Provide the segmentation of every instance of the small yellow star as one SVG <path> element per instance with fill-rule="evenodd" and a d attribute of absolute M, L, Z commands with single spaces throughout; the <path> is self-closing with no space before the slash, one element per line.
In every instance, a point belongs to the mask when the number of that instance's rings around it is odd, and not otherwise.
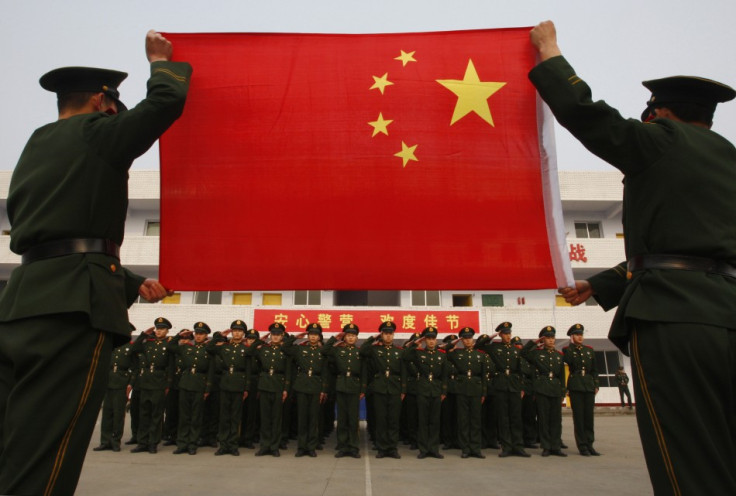
<path fill-rule="evenodd" d="M 402 140 L 402 150 L 394 155 L 395 156 L 402 158 L 403 162 L 403 167 L 405 167 L 409 161 L 413 160 L 414 161 L 419 161 L 414 154 L 414 152 L 419 145 L 415 145 L 409 148 Z"/>
<path fill-rule="evenodd" d="M 503 87 L 507 83 L 503 82 L 481 82 L 471 59 L 469 59 L 465 74 L 463 80 L 437 80 L 438 83 L 442 85 L 455 94 L 458 98 L 451 121 L 451 125 L 470 113 L 474 112 L 493 127 L 494 125 L 487 99 Z"/>
<path fill-rule="evenodd" d="M 385 120 L 380 112 L 378 118 L 376 121 L 368 122 L 368 124 L 374 128 L 373 132 L 372 137 L 375 137 L 378 133 L 382 133 L 388 136 L 387 126 L 393 122 L 393 120 Z"/>
<path fill-rule="evenodd" d="M 375 82 L 369 89 L 379 89 L 382 95 L 384 93 L 384 89 L 386 86 L 393 85 L 393 82 L 388 81 L 387 77 L 387 73 L 380 77 L 380 78 L 376 76 L 372 76 Z"/>
<path fill-rule="evenodd" d="M 413 51 L 408 53 L 402 50 L 400 50 L 401 54 L 397 57 L 393 59 L 402 61 L 402 66 L 406 66 L 408 62 L 417 62 L 415 58 L 412 56 L 416 53 Z"/>

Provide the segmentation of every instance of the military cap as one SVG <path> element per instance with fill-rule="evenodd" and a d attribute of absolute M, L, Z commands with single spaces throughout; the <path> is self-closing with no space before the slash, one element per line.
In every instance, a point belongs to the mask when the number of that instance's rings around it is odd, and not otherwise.
<path fill-rule="evenodd" d="M 196 322 L 193 329 L 195 333 L 201 333 L 210 334 L 211 332 L 210 328 L 209 327 L 206 323 L 202 322 Z"/>
<path fill-rule="evenodd" d="M 465 338 L 472 338 L 475 333 L 475 330 L 469 327 L 464 327 L 459 333 L 459 337 L 464 339 Z"/>
<path fill-rule="evenodd" d="M 501 333 L 503 334 L 507 334 L 511 333 L 512 324 L 509 322 L 503 322 L 497 326 L 495 330 L 495 332 Z"/>
<path fill-rule="evenodd" d="M 359 333 L 359 329 L 358 326 L 352 323 L 348 323 L 350 324 L 346 324 L 343 328 L 343 332 L 347 334 L 353 334 L 357 335 Z"/>
<path fill-rule="evenodd" d="M 241 330 L 245 333 L 248 329 L 247 326 L 245 322 L 241 320 L 236 320 L 231 323 L 230 328 L 230 329 L 235 330 Z"/>
<path fill-rule="evenodd" d="M 545 326 L 539 333 L 539 337 L 555 337 L 556 333 L 556 329 L 554 327 L 550 326 Z"/>
<path fill-rule="evenodd" d="M 511 344 L 516 345 L 520 345 L 522 344 L 522 340 L 519 336 L 515 336 L 510 340 Z"/>
<path fill-rule="evenodd" d="M 381 323 L 378 329 L 381 332 L 393 333 L 396 329 L 396 325 L 394 322 L 390 321 L 386 321 L 386 322 Z"/>
<path fill-rule="evenodd" d="M 163 328 L 167 329 L 171 329 L 172 325 L 168 319 L 162 317 L 158 317 L 154 322 L 154 327 L 156 328 L 163 329 Z"/>
<path fill-rule="evenodd" d="M 426 338 L 436 338 L 438 333 L 437 327 L 429 326 L 422 331 L 422 336 Z"/>
<path fill-rule="evenodd" d="M 320 324 L 316 323 L 310 323 L 307 329 L 308 334 L 322 334 L 322 328 Z"/>
<path fill-rule="evenodd" d="M 643 85 L 652 92 L 651 96 L 643 113 L 641 119 L 646 120 L 652 109 L 670 103 L 693 103 L 704 107 L 713 112 L 718 103 L 729 101 L 736 97 L 736 90 L 724 84 L 709 79 L 691 76 L 674 76 L 654 80 L 642 81 Z"/>
<path fill-rule="evenodd" d="M 269 325 L 268 329 L 271 334 L 282 334 L 286 331 L 282 323 L 275 322 L 270 325 Z"/>
<path fill-rule="evenodd" d="M 584 330 L 584 326 L 581 324 L 577 323 L 572 326 L 571 326 L 567 332 L 567 336 L 570 336 L 574 334 L 583 334 Z"/>
<path fill-rule="evenodd" d="M 458 338 L 457 337 L 456 335 L 449 335 L 445 337 L 442 339 L 443 343 L 448 343 Z"/>
<path fill-rule="evenodd" d="M 120 101 L 118 87 L 128 74 L 124 72 L 107 69 L 87 67 L 63 67 L 51 71 L 43 75 L 39 81 L 42 88 L 60 95 L 80 92 L 103 93 L 115 101 L 119 112 L 127 110 L 126 106 Z"/>
<path fill-rule="evenodd" d="M 218 332 L 213 335 L 212 341 L 215 343 L 224 342 L 228 342 L 228 338 L 220 333 Z"/>
<path fill-rule="evenodd" d="M 260 335 L 258 331 L 254 329 L 250 329 L 247 334 L 246 337 L 246 338 L 255 339 L 259 339 Z"/>

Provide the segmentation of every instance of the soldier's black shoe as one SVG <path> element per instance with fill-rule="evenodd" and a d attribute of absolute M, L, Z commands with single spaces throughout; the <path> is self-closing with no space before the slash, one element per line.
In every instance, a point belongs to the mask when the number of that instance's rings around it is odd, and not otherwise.
<path fill-rule="evenodd" d="M 310 450 L 306 452 L 309 457 L 316 457 L 317 455 L 315 451 L 313 450 Z"/>
<path fill-rule="evenodd" d="M 361 456 L 357 451 L 352 451 L 347 454 L 347 455 L 353 458 L 354 458 L 358 459 L 362 457 Z"/>
<path fill-rule="evenodd" d="M 560 450 L 550 450 L 549 453 L 555 456 L 562 457 L 567 457 L 567 454 L 566 454 Z"/>
<path fill-rule="evenodd" d="M 474 452 L 470 453 L 470 456 L 475 458 L 484 459 L 486 458 L 486 456 L 479 452 Z"/>
<path fill-rule="evenodd" d="M 102 444 L 98 446 L 94 448 L 93 447 L 93 451 L 100 451 L 111 450 L 112 448 L 110 445 L 106 444 Z"/>
<path fill-rule="evenodd" d="M 191 455 L 196 455 L 197 453 L 197 448 L 189 448 L 188 450 L 188 454 Z"/>
<path fill-rule="evenodd" d="M 213 454 L 216 456 L 220 456 L 224 455 L 228 453 L 228 451 L 222 448 L 220 448 Z"/>
<path fill-rule="evenodd" d="M 171 446 L 176 445 L 176 441 L 170 439 L 163 442 L 163 446 Z"/>
<path fill-rule="evenodd" d="M 148 447 L 144 445 L 137 445 L 135 448 L 131 449 L 131 453 L 135 453 L 148 452 Z"/>
<path fill-rule="evenodd" d="M 347 456 L 347 453 L 343 451 L 337 451 L 334 456 L 336 458 L 341 458 Z"/>
<path fill-rule="evenodd" d="M 148 449 L 149 453 L 154 454 L 158 453 L 157 452 L 157 445 L 153 444 L 151 445 L 149 445 Z"/>
<path fill-rule="evenodd" d="M 428 454 L 424 452 L 420 452 L 417 456 L 418 459 L 425 459 L 428 455 Z"/>
<path fill-rule="evenodd" d="M 186 448 L 177 448 L 171 453 L 176 454 L 182 454 L 188 451 L 187 450 Z"/>
<path fill-rule="evenodd" d="M 508 457 L 512 455 L 512 451 L 502 450 L 499 454 L 498 456 L 502 458 Z"/>
<path fill-rule="evenodd" d="M 547 457 L 551 455 L 550 450 L 544 448 L 541 454 L 542 457 Z"/>
<path fill-rule="evenodd" d="M 137 443 L 137 439 L 134 437 L 124 443 L 126 445 L 136 445 Z"/>
<path fill-rule="evenodd" d="M 437 452 L 431 452 L 427 455 L 438 459 L 444 459 L 444 455 L 441 454 Z"/>
<path fill-rule="evenodd" d="M 397 450 L 393 450 L 388 453 L 387 452 L 387 456 L 395 459 L 400 459 L 401 457 Z"/>
<path fill-rule="evenodd" d="M 592 446 L 591 448 L 590 446 L 589 451 L 592 456 L 601 456 L 601 453 L 596 451 Z"/>
<path fill-rule="evenodd" d="M 516 456 L 523 457 L 531 457 L 531 455 L 521 448 L 515 448 L 512 450 L 512 454 Z"/>
<path fill-rule="evenodd" d="M 585 449 L 580 449 L 582 450 L 579 450 L 580 455 L 588 457 L 592 455 L 591 454 L 589 450 Z"/>
<path fill-rule="evenodd" d="M 466 452 L 464 452 L 461 454 L 461 458 L 465 459 L 469 458 L 470 454 Z"/>
<path fill-rule="evenodd" d="M 302 457 L 306 455 L 307 454 L 305 450 L 299 449 L 298 448 L 295 454 L 295 457 Z"/>
<path fill-rule="evenodd" d="M 232 450 L 231 449 L 230 454 L 233 456 L 239 456 L 240 454 L 238 449 L 236 448 Z"/>
<path fill-rule="evenodd" d="M 273 450 L 271 451 L 271 455 L 274 457 L 280 457 L 280 452 L 277 448 L 277 450 Z"/>
<path fill-rule="evenodd" d="M 259 449 L 255 454 L 255 456 L 263 456 L 268 455 L 270 454 L 270 450 L 266 450 L 262 448 L 263 449 Z"/>
<path fill-rule="evenodd" d="M 378 451 L 377 455 L 376 453 L 376 458 L 384 458 L 386 456 L 385 452 L 381 451 Z"/>

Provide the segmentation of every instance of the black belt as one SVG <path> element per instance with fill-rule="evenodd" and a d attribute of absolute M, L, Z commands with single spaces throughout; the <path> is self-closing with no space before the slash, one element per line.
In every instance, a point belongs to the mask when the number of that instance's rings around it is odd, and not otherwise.
<path fill-rule="evenodd" d="M 640 255 L 634 257 L 628 261 L 627 266 L 629 272 L 633 272 L 648 269 L 659 269 L 682 270 L 698 271 L 736 278 L 736 267 L 723 261 L 700 257 L 677 255 Z"/>
<path fill-rule="evenodd" d="M 74 254 L 89 253 L 102 253 L 120 259 L 120 246 L 112 241 L 106 239 L 88 238 L 75 238 L 47 242 L 32 247 L 22 254 L 22 263 L 25 264 L 44 259 L 57 257 Z"/>

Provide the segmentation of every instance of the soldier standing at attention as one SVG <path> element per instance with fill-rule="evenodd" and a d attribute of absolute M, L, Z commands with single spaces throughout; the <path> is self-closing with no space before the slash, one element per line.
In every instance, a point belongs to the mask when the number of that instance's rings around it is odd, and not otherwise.
<path fill-rule="evenodd" d="M 503 322 L 496 327 L 496 334 L 491 336 L 481 336 L 476 344 L 477 348 L 486 352 L 492 362 L 496 373 L 492 380 L 491 387 L 495 390 L 494 399 L 496 407 L 498 426 L 498 437 L 501 444 L 502 452 L 508 455 L 512 453 L 522 457 L 528 456 L 523 446 L 521 407 L 522 403 L 522 361 L 519 354 L 519 350 L 511 343 L 512 324 L 508 322 Z M 492 339 L 496 336 L 501 336 L 501 342 L 493 342 Z"/>
<path fill-rule="evenodd" d="M 294 337 L 290 336 L 285 341 L 284 352 L 293 359 L 293 363 L 296 369 L 296 376 L 293 387 L 296 396 L 298 416 L 298 445 L 295 457 L 305 456 L 316 457 L 316 450 L 319 443 L 320 404 L 325 400 L 327 388 L 326 379 L 326 365 L 327 359 L 321 352 L 321 346 L 322 327 L 317 323 L 308 324 L 307 332 Z M 309 339 L 300 345 L 294 345 L 296 339 L 303 338 L 305 333 Z"/>
<path fill-rule="evenodd" d="M 376 458 L 389 457 L 399 459 L 398 447 L 399 439 L 399 426 L 402 402 L 405 396 L 407 379 L 406 366 L 401 348 L 393 345 L 394 332 L 396 328 L 396 323 L 388 321 L 382 323 L 379 327 L 379 335 L 380 341 L 375 345 L 377 337 L 372 335 L 361 345 L 360 352 L 369 362 L 375 375 L 368 388 L 373 395 L 373 402 L 375 417 L 375 430 L 377 453 Z"/>
<path fill-rule="evenodd" d="M 599 452 L 594 449 L 593 444 L 595 439 L 594 432 L 594 416 L 595 396 L 599 389 L 599 383 L 594 350 L 589 346 L 583 344 L 584 338 L 584 326 L 580 324 L 573 324 L 566 334 L 571 337 L 571 344 L 562 349 L 565 363 L 569 366 L 569 374 L 567 383 L 573 415 L 575 440 L 580 454 L 584 456 L 600 456 Z"/>
<path fill-rule="evenodd" d="M 126 343 L 113 350 L 108 381 L 108 387 L 103 404 L 101 426 L 101 444 L 93 450 L 96 451 L 111 450 L 119 453 L 124 428 L 127 397 L 131 377 L 132 353 L 132 343 Z"/>
<path fill-rule="evenodd" d="M 139 429 L 137 435 L 138 445 L 130 451 L 133 453 L 148 452 L 157 453 L 157 446 L 161 439 L 161 432 L 166 395 L 171 385 L 172 379 L 172 358 L 170 354 L 171 339 L 167 337 L 168 332 L 172 325 L 167 319 L 160 317 L 154 321 L 154 327 L 147 330 L 139 335 L 133 345 L 133 352 L 138 354 L 139 365 L 140 369 L 137 383 L 141 391 L 139 411 Z M 150 337 L 153 332 L 154 338 Z"/>
<path fill-rule="evenodd" d="M 448 354 L 448 359 L 454 368 L 457 409 L 458 441 L 462 451 L 461 458 L 471 457 L 486 458 L 481 452 L 482 435 L 481 430 L 481 408 L 487 392 L 487 382 L 490 372 L 491 363 L 484 352 L 474 349 L 474 338 L 475 330 L 469 327 L 465 327 L 460 331 L 459 336 L 463 344 L 463 348 L 455 349 Z"/>
<path fill-rule="evenodd" d="M 211 331 L 208 325 L 203 322 L 196 322 L 193 328 L 194 336 L 194 342 L 187 345 L 180 344 L 180 339 L 190 337 L 192 331 L 182 331 L 175 337 L 172 343 L 172 349 L 180 359 L 183 370 L 179 385 L 180 402 L 179 407 L 179 425 L 177 435 L 177 448 L 172 454 L 180 454 L 186 452 L 190 455 L 196 455 L 203 422 L 204 402 L 209 395 L 214 374 L 214 364 L 206 340 Z"/>
<path fill-rule="evenodd" d="M 736 424 L 734 420 L 736 333 L 736 233 L 733 214 L 736 210 L 736 147 L 711 129 L 716 104 L 734 99 L 736 92 L 730 86 L 700 77 L 676 76 L 643 82 L 651 94 L 640 120 L 626 119 L 603 101 L 592 101 L 590 88 L 561 54 L 553 22 L 541 22 L 530 34 L 532 44 L 539 54 L 539 63 L 528 76 L 559 122 L 588 149 L 624 173 L 623 228 L 627 261 L 560 291 L 567 302 L 577 306 L 593 295 L 605 311 L 618 306 L 608 337 L 626 354 L 632 356 L 634 393 L 642 406 L 635 411 L 654 494 L 736 494 Z M 686 345 L 694 337 L 708 346 Z M 675 38 L 684 34 L 675 31 L 664 35 Z"/>
<path fill-rule="evenodd" d="M 533 371 L 533 390 L 536 397 L 536 404 L 538 411 L 538 424 L 543 458 L 551 455 L 566 457 L 567 455 L 561 451 L 561 439 L 562 425 L 561 402 L 565 394 L 564 381 L 565 370 L 563 355 L 555 349 L 555 341 L 556 329 L 551 326 L 547 326 L 540 331 L 538 340 L 528 342 L 521 351 L 521 355 L 529 362 Z M 535 346 L 540 343 L 544 344 L 541 350 Z"/>
<path fill-rule="evenodd" d="M 239 428 L 242 416 L 243 403 L 248 394 L 246 390 L 248 361 L 244 336 L 248 326 L 241 320 L 234 320 L 228 329 L 222 335 L 232 334 L 231 342 L 218 346 L 210 347 L 211 351 L 217 356 L 222 372 L 220 383 L 220 412 L 218 436 L 219 448 L 215 453 L 216 456 L 228 454 L 239 457 L 238 443 L 239 439 Z M 216 337 L 220 333 L 214 333 Z"/>
<path fill-rule="evenodd" d="M 291 361 L 283 351 L 284 326 L 280 323 L 275 322 L 269 326 L 270 342 L 266 343 L 260 340 L 248 349 L 247 354 L 252 355 L 259 365 L 261 370 L 258 382 L 258 389 L 260 397 L 260 413 L 261 417 L 260 440 L 260 448 L 255 456 L 271 455 L 275 457 L 280 457 L 279 447 L 282 433 L 282 409 L 290 391 Z"/>
<path fill-rule="evenodd" d="M 260 428 L 260 404 L 258 394 L 258 379 L 260 374 L 260 370 L 258 364 L 253 356 L 246 352 L 247 375 L 246 386 L 247 394 L 245 398 L 241 420 L 240 435 L 239 446 L 251 449 L 255 449 L 255 443 L 257 439 Z M 250 329 L 245 337 L 245 345 L 248 349 L 255 344 L 259 339 L 260 335 L 258 331 L 254 329 Z"/>
<path fill-rule="evenodd" d="M 114 348 L 131 340 L 127 308 L 140 296 L 153 303 L 170 294 L 159 282 L 136 275 L 120 265 L 119 249 L 123 241 L 128 202 L 128 171 L 133 161 L 150 147 L 183 112 L 192 68 L 185 62 L 171 62 L 172 44 L 156 31 L 147 32 L 144 49 L 151 68 L 146 99 L 127 111 L 116 88 L 127 76 L 125 72 L 83 67 L 67 67 L 53 70 L 40 78 L 42 88 L 57 93 L 58 120 L 38 128 L 28 141 L 13 172 L 7 199 L 7 213 L 11 226 L 10 249 L 21 256 L 21 265 L 14 269 L 0 298 L 0 494 L 73 494 L 106 390 L 109 361 Z"/>
<path fill-rule="evenodd" d="M 621 405 L 622 409 L 625 405 L 624 400 L 624 396 L 626 396 L 628 400 L 628 406 L 631 411 L 632 407 L 632 399 L 630 391 L 628 386 L 629 378 L 625 371 L 623 366 L 619 366 L 616 373 L 614 377 L 618 387 L 620 395 Z"/>
<path fill-rule="evenodd" d="M 439 453 L 440 441 L 440 429 L 441 403 L 446 400 L 447 388 L 447 358 L 443 350 L 439 350 L 437 346 L 437 329 L 433 327 L 428 327 L 423 330 L 420 338 L 409 343 L 405 350 L 405 359 L 413 363 L 418 373 L 416 384 L 418 421 L 417 438 L 419 453 L 417 458 L 423 459 L 429 456 L 440 459 L 445 457 Z M 427 345 L 422 350 L 418 346 L 423 343 Z"/>
<path fill-rule="evenodd" d="M 326 342 L 322 351 L 334 365 L 336 373 L 336 386 L 337 424 L 336 428 L 337 444 L 335 458 L 341 458 L 347 456 L 360 459 L 359 448 L 359 418 L 360 400 L 365 398 L 367 374 L 366 359 L 364 361 L 356 345 L 359 329 L 357 325 L 351 323 L 344 326 L 342 333 L 332 337 Z"/>

